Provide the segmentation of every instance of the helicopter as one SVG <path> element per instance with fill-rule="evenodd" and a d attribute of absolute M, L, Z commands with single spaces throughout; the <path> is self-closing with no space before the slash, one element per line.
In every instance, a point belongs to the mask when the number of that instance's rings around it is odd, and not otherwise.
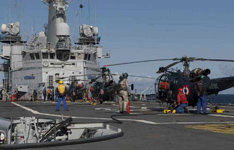
<path fill-rule="evenodd" d="M 68 95 L 71 101 L 74 101 L 78 99 L 82 99 L 85 97 L 87 97 L 89 92 L 94 100 L 98 100 L 101 104 L 104 101 L 113 101 L 113 98 L 114 100 L 117 93 L 117 92 L 120 88 L 120 85 L 115 82 L 113 76 L 123 76 L 120 74 L 112 74 L 109 68 L 103 67 L 100 68 L 95 70 L 100 73 L 95 74 L 91 74 L 72 76 L 72 77 L 83 76 L 88 76 L 93 75 L 91 76 L 96 76 L 95 78 L 88 80 L 84 80 L 86 81 L 79 84 L 77 82 L 82 80 L 77 80 L 75 79 L 71 81 L 71 84 L 69 84 L 68 93 Z M 72 78 L 70 76 L 68 77 L 63 77 L 58 79 Z M 129 86 L 131 86 L 131 90 L 135 89 L 133 84 Z"/>
<path fill-rule="evenodd" d="M 186 96 L 189 104 L 187 105 L 195 107 L 196 106 L 198 99 L 199 94 L 196 79 L 197 79 L 202 76 L 206 76 L 210 74 L 211 73 L 210 69 L 204 69 L 198 68 L 191 70 L 189 69 L 190 63 L 190 62 L 197 61 L 209 61 L 230 62 L 234 62 L 234 60 L 218 59 L 210 59 L 202 58 L 188 57 L 186 56 L 181 58 L 161 59 L 157 59 L 137 61 L 128 62 L 115 64 L 106 65 L 104 65 L 109 67 L 113 66 L 124 65 L 139 63 L 151 62 L 158 61 L 177 61 L 170 64 L 165 67 L 160 67 L 158 71 L 155 73 L 163 73 L 156 80 L 154 84 L 156 97 L 162 102 L 166 102 L 171 104 L 175 102 L 177 98 L 178 91 L 179 87 L 183 89 L 183 92 Z M 210 79 L 210 84 L 207 90 L 207 94 L 210 95 L 216 95 L 221 91 L 234 87 L 234 77 L 224 77 L 222 78 Z M 183 63 L 183 67 L 184 67 L 183 71 L 172 69 L 170 68 L 180 63 Z"/>

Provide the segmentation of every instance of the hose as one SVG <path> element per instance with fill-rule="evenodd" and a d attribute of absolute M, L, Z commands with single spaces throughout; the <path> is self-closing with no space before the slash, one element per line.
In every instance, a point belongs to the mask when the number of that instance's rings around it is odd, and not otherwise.
<path fill-rule="evenodd" d="M 155 115 L 159 113 L 142 113 L 140 114 L 125 114 L 111 115 L 111 119 L 113 120 L 112 122 L 105 122 L 106 123 L 113 123 L 113 122 L 114 120 L 114 124 L 115 123 L 122 124 L 123 122 L 122 121 L 117 119 L 116 117 L 121 117 L 125 116 L 123 117 L 128 116 L 138 116 L 151 115 Z"/>

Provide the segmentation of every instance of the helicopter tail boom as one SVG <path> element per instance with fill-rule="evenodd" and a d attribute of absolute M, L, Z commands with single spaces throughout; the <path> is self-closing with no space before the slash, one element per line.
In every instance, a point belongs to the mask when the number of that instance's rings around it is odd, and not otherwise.
<path fill-rule="evenodd" d="M 226 78 L 221 78 L 211 79 L 211 83 L 208 89 L 207 93 L 210 95 L 214 94 L 218 94 L 221 91 L 234 87 L 234 77 L 224 77 Z"/>

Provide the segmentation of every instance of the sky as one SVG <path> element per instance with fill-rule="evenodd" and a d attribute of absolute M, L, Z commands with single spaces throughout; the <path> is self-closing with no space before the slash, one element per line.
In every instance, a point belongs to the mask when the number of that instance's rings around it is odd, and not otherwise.
<path fill-rule="evenodd" d="M 189 0 L 99 0 L 73 0 L 67 9 L 67 16 L 70 27 L 72 40 L 78 39 L 78 27 L 82 24 L 90 24 L 98 26 L 100 35 L 102 39 L 100 45 L 103 46 L 103 52 L 111 52 L 111 58 L 100 60 L 100 65 L 140 60 L 164 58 L 172 58 L 186 56 L 190 57 L 209 58 L 233 59 L 234 53 L 234 0 L 228 0 L 223 1 L 217 0 L 197 0 L 195 1 Z M 24 39 L 29 40 L 31 35 L 44 30 L 44 24 L 46 24 L 48 19 L 48 7 L 39 0 L 0 0 L 1 11 L 0 20 L 0 24 L 5 23 L 19 21 L 21 22 L 21 33 Z M 156 62 L 118 66 L 110 68 L 113 73 L 119 73 L 128 72 L 128 74 L 152 77 L 158 78 L 159 74 L 155 74 L 159 67 L 167 65 L 173 61 L 166 61 L 164 62 Z M 208 62 L 191 62 L 191 69 L 198 68 L 211 68 L 211 78 L 230 76 L 234 76 L 234 63 Z M 153 86 L 155 80 L 150 79 L 130 78 L 130 82 L 135 83 L 138 91 L 141 91 L 149 86 Z M 221 93 L 230 94 L 234 94 L 234 88 Z M 175 68 L 181 69 L 183 64 L 177 64 Z M 81 2 L 84 6 L 81 10 L 79 7 Z"/>

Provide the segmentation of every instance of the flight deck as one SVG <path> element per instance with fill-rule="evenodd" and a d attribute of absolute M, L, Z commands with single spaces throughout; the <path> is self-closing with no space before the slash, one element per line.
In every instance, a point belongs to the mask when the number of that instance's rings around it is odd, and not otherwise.
<path fill-rule="evenodd" d="M 55 111 L 56 106 L 56 102 L 48 102 L 44 103 L 40 101 L 30 102 L 32 101 L 22 101 L 20 102 L 0 102 L 0 117 L 10 117 L 14 118 L 21 117 L 32 117 L 62 119 L 72 117 L 74 122 L 79 123 L 107 123 L 122 129 L 124 133 L 123 136 L 115 139 L 98 142 L 83 144 L 78 144 L 65 146 L 42 148 L 35 148 L 35 150 L 40 150 L 44 149 L 49 150 L 63 150 L 65 149 L 70 150 L 77 149 L 82 150 L 93 149 L 98 150 L 109 149 L 116 150 L 121 149 L 132 150 L 145 149 L 150 150 L 156 149 L 160 150 L 171 149 L 215 149 L 222 149 L 229 150 L 233 149 L 234 143 L 233 144 L 234 136 L 234 106 L 221 106 L 226 111 L 222 114 L 212 113 L 211 112 L 207 115 L 202 115 L 193 113 L 196 108 L 189 107 L 190 114 L 164 114 L 163 111 L 164 107 L 159 106 L 158 102 L 149 102 L 131 101 L 131 115 L 122 115 L 118 113 L 118 105 L 114 102 L 105 102 L 104 104 L 95 106 L 85 102 L 80 102 L 68 103 L 69 111 L 64 111 L 63 105 L 59 111 Z M 111 116 L 115 119 L 114 121 Z"/>

